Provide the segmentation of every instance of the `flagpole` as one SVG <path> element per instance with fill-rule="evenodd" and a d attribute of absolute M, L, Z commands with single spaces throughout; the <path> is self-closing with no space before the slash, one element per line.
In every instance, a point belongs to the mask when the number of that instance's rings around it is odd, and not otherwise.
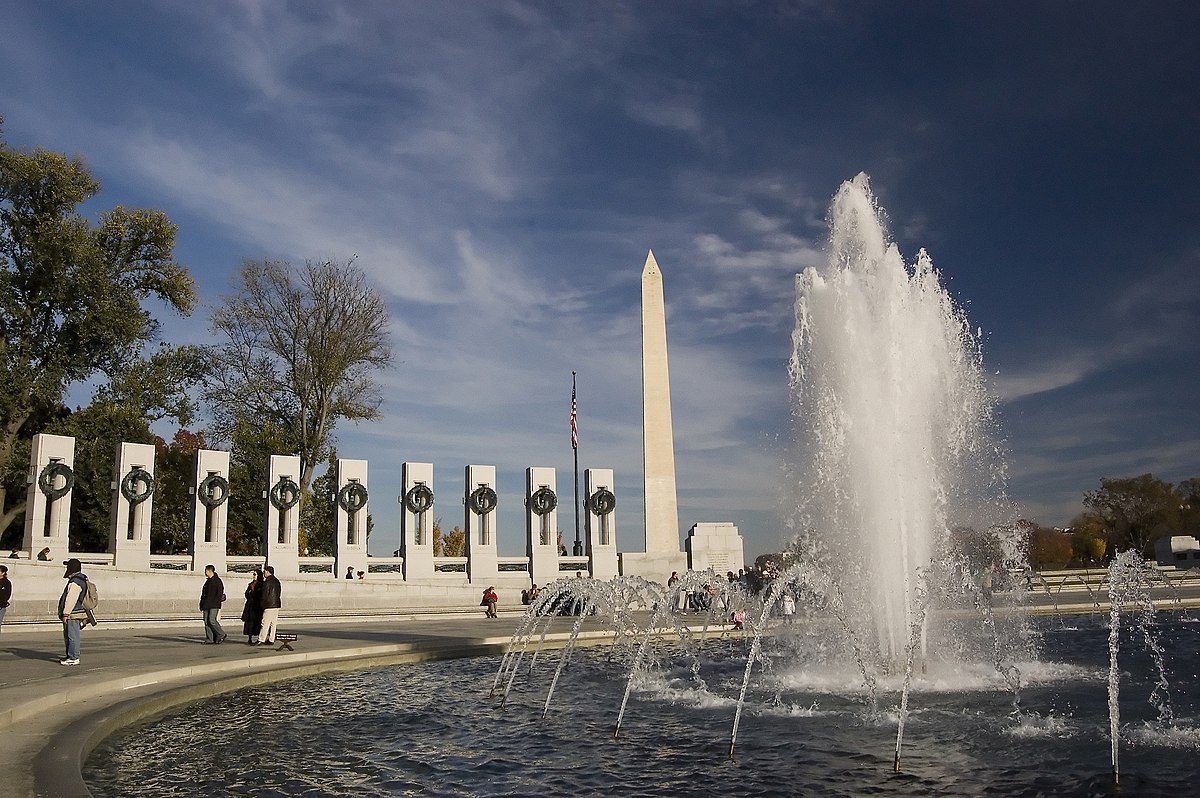
<path fill-rule="evenodd" d="M 575 533 L 574 556 L 580 556 L 584 553 L 580 535 L 579 488 L 578 441 L 576 418 L 577 413 L 576 402 L 576 372 L 572 370 L 572 403 L 571 418 L 572 440 L 574 459 L 574 498 L 575 520 Z"/>

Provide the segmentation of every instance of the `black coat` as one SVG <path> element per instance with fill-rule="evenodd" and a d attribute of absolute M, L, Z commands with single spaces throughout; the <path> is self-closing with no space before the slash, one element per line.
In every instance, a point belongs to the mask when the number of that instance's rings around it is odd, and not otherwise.
<path fill-rule="evenodd" d="M 224 600 L 224 589 L 222 579 L 214 574 L 212 577 L 207 578 L 203 587 L 200 599 L 200 610 L 220 609 Z"/>
<path fill-rule="evenodd" d="M 281 582 L 272 574 L 264 579 L 261 591 L 261 597 L 260 602 L 262 610 L 277 608 L 281 608 Z"/>
<path fill-rule="evenodd" d="M 260 632 L 263 612 L 260 602 L 262 582 L 256 582 L 248 586 L 245 591 L 246 602 L 241 617 L 243 623 L 243 634 L 249 637 L 257 636 Z"/>

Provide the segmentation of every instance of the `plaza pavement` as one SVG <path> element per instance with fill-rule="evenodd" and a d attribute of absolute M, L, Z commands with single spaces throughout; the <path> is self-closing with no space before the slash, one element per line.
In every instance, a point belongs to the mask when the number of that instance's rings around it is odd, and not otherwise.
<path fill-rule="evenodd" d="M 0 795 L 6 798 L 87 798 L 90 794 L 80 775 L 83 762 L 94 747 L 116 730 L 183 704 L 243 687 L 323 672 L 353 670 L 393 664 L 502 653 L 523 614 L 514 610 L 493 621 L 478 610 L 422 618 L 281 620 L 281 631 L 300 634 L 291 651 L 275 646 L 248 646 L 240 633 L 240 621 L 231 617 L 225 625 L 230 637 L 221 645 L 204 645 L 202 621 L 164 623 L 101 623 L 82 632 L 80 666 L 60 666 L 64 648 L 60 625 L 48 624 L 30 628 L 6 625 L 0 633 Z M 549 645 L 566 637 L 574 618 L 556 619 Z M 602 635 L 590 618 L 584 625 L 582 644 Z"/>

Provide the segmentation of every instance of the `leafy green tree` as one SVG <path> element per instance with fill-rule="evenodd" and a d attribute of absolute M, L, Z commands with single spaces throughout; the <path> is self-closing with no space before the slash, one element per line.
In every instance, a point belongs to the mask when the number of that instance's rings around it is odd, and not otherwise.
<path fill-rule="evenodd" d="M 112 485 L 117 447 L 122 442 L 153 444 L 156 440 L 145 419 L 129 407 L 113 403 L 98 402 L 73 413 L 50 428 L 52 433 L 73 436 L 76 440 L 74 460 L 75 484 L 72 494 L 71 523 L 69 534 L 71 551 L 92 552 L 107 551 L 110 530 L 113 495 Z M 160 488 L 156 479 L 156 491 Z"/>
<path fill-rule="evenodd" d="M 175 553 L 191 547 L 192 537 L 194 490 L 196 454 L 200 449 L 207 448 L 203 435 L 180 429 L 169 444 L 161 438 L 155 438 L 156 454 L 154 508 L 151 535 L 151 550 L 164 553 Z"/>
<path fill-rule="evenodd" d="M 386 304 L 360 268 L 351 263 L 309 262 L 298 268 L 285 261 L 248 261 L 242 267 L 238 294 L 228 298 L 213 318 L 213 330 L 223 341 L 213 349 L 216 365 L 206 391 L 218 434 L 229 435 L 240 424 L 257 425 L 284 439 L 279 452 L 294 452 L 301 458 L 300 488 L 307 495 L 317 464 L 328 457 L 334 429 L 340 420 L 369 420 L 377 418 L 383 397 L 373 374 L 391 364 L 392 354 L 387 332 L 389 320 Z"/>
<path fill-rule="evenodd" d="M 98 373 L 116 375 L 157 336 L 159 325 L 142 303 L 152 299 L 186 316 L 196 300 L 194 285 L 188 271 L 173 258 L 176 228 L 161 211 L 117 208 L 101 213 L 93 224 L 77 208 L 96 195 L 100 187 L 80 160 L 38 148 L 31 151 L 16 150 L 0 138 L 0 374 L 0 474 L 10 474 L 23 442 L 43 429 L 36 422 L 53 414 L 71 384 L 91 379 Z M 0 482 L 0 532 L 24 513 L 24 492 L 9 493 L 9 482 Z"/>
<path fill-rule="evenodd" d="M 337 497 L 337 455 L 336 448 L 331 448 L 324 472 L 313 479 L 308 500 L 302 503 L 299 542 L 300 552 L 308 550 L 310 554 L 317 556 L 330 556 L 334 555 L 335 517 L 334 503 Z"/>
<path fill-rule="evenodd" d="M 1114 550 L 1136 549 L 1145 556 L 1152 556 L 1154 541 L 1160 537 L 1179 534 L 1181 529 L 1181 512 L 1184 502 L 1174 486 L 1147 473 L 1136 477 L 1121 479 L 1101 478 L 1101 489 L 1085 494 L 1084 505 L 1104 520 L 1109 541 Z"/>
<path fill-rule="evenodd" d="M 1107 528 L 1104 519 L 1096 513 L 1088 511 L 1078 515 L 1071 521 L 1072 533 L 1072 551 L 1075 559 L 1082 565 L 1089 565 L 1098 563 L 1103 560 L 1108 548 Z"/>
<path fill-rule="evenodd" d="M 227 520 L 227 549 L 230 554 L 251 556 L 262 554 L 266 519 L 266 500 L 262 495 L 268 488 L 270 455 L 290 452 L 286 432 L 269 423 L 257 424 L 239 420 L 234 427 L 231 435 L 230 492 Z"/>

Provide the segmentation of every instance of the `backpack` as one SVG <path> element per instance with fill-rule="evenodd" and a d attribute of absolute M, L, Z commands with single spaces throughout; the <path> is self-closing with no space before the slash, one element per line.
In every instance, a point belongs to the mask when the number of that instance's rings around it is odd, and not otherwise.
<path fill-rule="evenodd" d="M 94 581 L 88 579 L 86 582 L 86 588 L 82 600 L 81 608 L 88 611 L 93 610 L 98 606 L 98 590 Z"/>

